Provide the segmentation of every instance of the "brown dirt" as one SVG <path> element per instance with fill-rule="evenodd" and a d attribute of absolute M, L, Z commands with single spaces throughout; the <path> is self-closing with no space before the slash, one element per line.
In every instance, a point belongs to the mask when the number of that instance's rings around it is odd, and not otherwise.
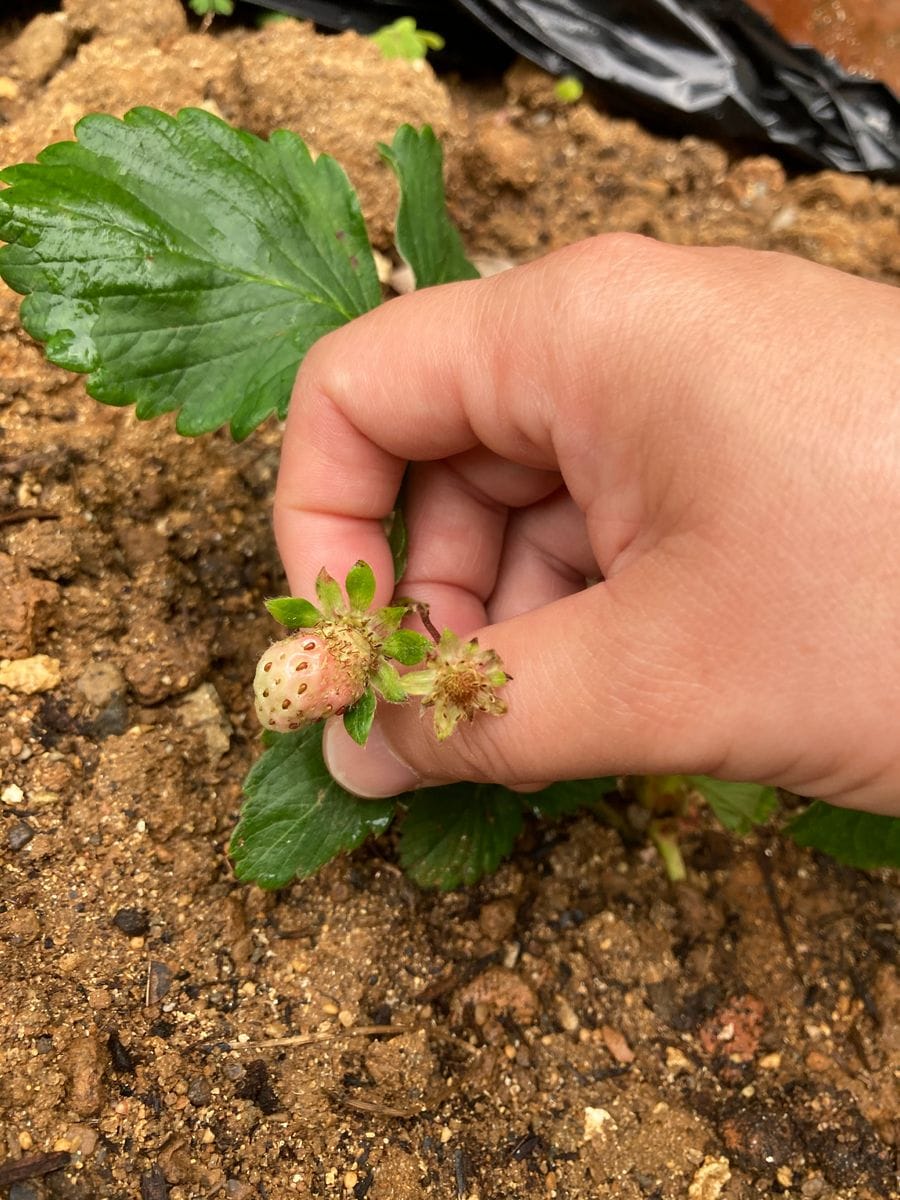
<path fill-rule="evenodd" d="M 188 443 L 164 419 L 147 426 L 85 398 L 82 382 L 48 365 L 17 325 L 15 297 L 0 296 L 0 644 L 15 691 L 0 685 L 0 835 L 2 839 L 0 1180 L 28 1174 L 30 1156 L 57 1152 L 55 1172 L 11 1185 L 11 1200 L 323 1196 L 392 1200 L 510 1197 L 731 1200 L 763 1195 L 844 1200 L 891 1195 L 897 1146 L 895 1079 L 900 1002 L 892 927 L 897 897 L 887 876 L 852 872 L 763 836 L 742 844 L 701 823 L 683 831 L 689 882 L 668 886 L 652 851 L 625 849 L 613 832 L 586 819 L 526 833 L 513 860 L 481 886 L 441 898 L 415 890 L 396 869 L 389 839 L 275 896 L 234 884 L 224 850 L 239 807 L 240 781 L 258 748 L 247 694 L 255 660 L 272 630 L 259 602 L 283 584 L 267 522 L 280 436 L 272 425 L 237 448 L 222 434 Z M 383 61 L 358 37 L 321 40 L 302 27 L 185 35 L 176 2 L 154 4 L 161 40 L 120 0 L 93 5 L 67 0 L 67 16 L 5 41 L 0 162 L 28 157 L 87 110 L 203 104 L 262 133 L 283 122 L 342 157 L 360 188 L 378 245 L 387 251 L 392 186 L 372 147 L 401 120 L 432 120 L 447 137 L 453 206 L 472 252 L 523 259 L 601 229 L 635 229 L 680 242 L 730 242 L 792 250 L 875 278 L 900 279 L 900 189 L 825 173 L 793 181 L 769 158 L 734 161 L 709 142 L 660 140 L 584 105 L 559 107 L 542 75 L 519 65 L 495 92 L 444 86 L 429 71 Z M 391 1023 L 398 1036 L 354 1031 Z"/>

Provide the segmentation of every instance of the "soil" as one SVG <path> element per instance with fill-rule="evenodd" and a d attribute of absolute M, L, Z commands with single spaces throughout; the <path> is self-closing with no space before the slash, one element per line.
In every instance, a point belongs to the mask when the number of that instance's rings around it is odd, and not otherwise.
<path fill-rule="evenodd" d="M 256 658 L 274 630 L 260 602 L 284 587 L 268 520 L 280 434 L 271 424 L 238 447 L 223 434 L 187 442 L 164 419 L 146 425 L 86 398 L 81 380 L 49 365 L 17 324 L 17 297 L 0 295 L 0 636 L 0 972 L 0 1178 L 12 1200 L 339 1197 L 374 1200 L 529 1197 L 709 1200 L 779 1195 L 807 1200 L 863 1200 L 896 1194 L 899 993 L 894 932 L 897 892 L 889 874 L 852 872 L 765 834 L 739 842 L 697 816 L 681 833 L 689 880 L 669 885 L 652 850 L 625 846 L 613 831 L 588 819 L 526 831 L 512 860 L 480 886 L 441 897 L 417 890 L 398 871 L 389 837 L 275 895 L 235 883 L 225 850 L 240 804 L 240 781 L 259 750 L 248 692 Z M 600 230 L 631 229 L 674 241 L 788 250 L 877 279 L 900 281 L 900 189 L 826 172 L 793 179 L 768 157 L 737 160 L 698 138 L 663 141 L 591 107 L 556 104 L 548 77 L 521 63 L 496 87 L 436 79 L 429 67 L 383 61 L 371 44 L 351 34 L 324 39 L 302 25 L 189 32 L 179 3 L 68 0 L 63 13 L 0 28 L 0 163 L 28 158 L 86 111 L 201 104 L 262 134 L 285 124 L 342 159 L 360 190 L 377 247 L 390 255 L 391 179 L 373 149 L 403 120 L 431 122 L 446 141 L 451 204 L 472 253 L 519 261 Z"/>

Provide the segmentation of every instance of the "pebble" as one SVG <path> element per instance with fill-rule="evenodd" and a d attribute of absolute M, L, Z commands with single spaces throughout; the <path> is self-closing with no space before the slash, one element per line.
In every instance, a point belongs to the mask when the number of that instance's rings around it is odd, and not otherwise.
<path fill-rule="evenodd" d="M 831 1065 L 831 1060 L 829 1056 L 819 1051 L 812 1050 L 805 1056 L 805 1064 L 811 1071 L 818 1072 L 826 1071 Z"/>
<path fill-rule="evenodd" d="M 38 1200 L 38 1193 L 34 1185 L 29 1182 L 17 1182 L 12 1184 L 9 1194 L 9 1200 Z"/>
<path fill-rule="evenodd" d="M 10 784 L 5 787 L 0 795 L 0 799 L 3 803 L 11 805 L 21 804 L 24 799 L 24 793 L 22 788 L 15 784 Z"/>
<path fill-rule="evenodd" d="M 173 972 L 167 965 L 155 960 L 150 962 L 147 989 L 147 1004 L 152 1005 L 158 1003 L 170 988 L 173 980 Z"/>
<path fill-rule="evenodd" d="M 601 1133 L 614 1132 L 617 1128 L 617 1124 L 607 1109 L 587 1106 L 584 1110 L 584 1128 L 583 1137 L 584 1141 L 590 1141 Z"/>
<path fill-rule="evenodd" d="M 345 1190 L 350 1191 L 357 1186 L 359 1176 L 354 1170 L 348 1170 L 345 1174 L 343 1180 Z"/>
<path fill-rule="evenodd" d="M 76 681 L 76 687 L 90 704 L 98 709 L 104 709 L 114 701 L 123 698 L 127 689 L 125 678 L 120 669 L 113 663 L 106 661 L 92 661 Z"/>
<path fill-rule="evenodd" d="M 57 687 L 61 680 L 61 666 L 59 660 L 42 654 L 28 658 L 13 660 L 6 659 L 0 660 L 0 685 L 15 693 L 30 695 L 49 691 Z"/>
<path fill-rule="evenodd" d="M 558 996 L 556 1001 L 557 1017 L 561 1027 L 565 1032 L 572 1033 L 576 1032 L 579 1028 L 580 1022 L 578 1017 L 571 1005 L 566 998 L 562 996 Z"/>
<path fill-rule="evenodd" d="M 10 828 L 7 838 L 8 845 L 11 851 L 16 852 L 22 849 L 32 840 L 35 835 L 35 831 L 33 827 L 24 820 L 19 820 Z"/>
<path fill-rule="evenodd" d="M 707 1157 L 694 1175 L 688 1189 L 688 1200 L 715 1200 L 719 1197 L 731 1178 L 730 1163 L 725 1157 L 717 1158 Z"/>
<path fill-rule="evenodd" d="M 209 1104 L 211 1100 L 211 1090 L 209 1082 L 204 1077 L 196 1077 L 189 1082 L 187 1090 L 187 1096 L 192 1105 L 196 1107 L 203 1107 Z"/>
<path fill-rule="evenodd" d="M 236 1179 L 228 1179 L 225 1184 L 225 1193 L 229 1200 L 250 1200 L 254 1193 L 248 1184 Z"/>
<path fill-rule="evenodd" d="M 604 1025 L 601 1030 L 602 1039 L 611 1056 L 620 1064 L 627 1064 L 633 1062 L 635 1055 L 624 1036 L 620 1031 L 612 1027 Z"/>
<path fill-rule="evenodd" d="M 112 922 L 120 931 L 131 937 L 143 936 L 149 931 L 150 925 L 147 911 L 136 907 L 122 907 L 114 915 Z"/>
<path fill-rule="evenodd" d="M 187 728 L 196 730 L 201 734 L 205 742 L 212 761 L 216 763 L 229 751 L 232 732 L 232 727 L 216 688 L 210 683 L 203 683 L 187 695 L 178 706 L 178 711 L 181 721 Z"/>
<path fill-rule="evenodd" d="M 100 1043 L 96 1037 L 91 1035 L 86 1035 L 73 1039 L 65 1056 L 67 1069 L 70 1079 L 69 1095 L 72 1109 L 80 1116 L 86 1117 L 96 1115 L 102 1107 L 105 1095 L 102 1081 L 103 1065 Z"/>
<path fill-rule="evenodd" d="M 693 1071 L 694 1067 L 690 1059 L 679 1049 L 675 1047 L 670 1046 L 666 1048 L 666 1066 L 668 1070 L 674 1074 Z"/>

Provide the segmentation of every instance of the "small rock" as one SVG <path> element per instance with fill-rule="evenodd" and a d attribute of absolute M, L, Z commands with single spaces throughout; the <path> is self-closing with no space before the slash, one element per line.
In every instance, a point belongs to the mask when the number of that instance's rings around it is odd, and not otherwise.
<path fill-rule="evenodd" d="M 7 76 L 0 76 L 0 100 L 14 101 L 19 97 L 20 89 L 13 79 Z"/>
<path fill-rule="evenodd" d="M 751 994 L 732 998 L 699 1028 L 699 1041 L 704 1050 L 711 1055 L 726 1055 L 731 1063 L 747 1063 L 752 1060 L 758 1048 L 763 1029 L 765 1006 L 761 1000 Z"/>
<path fill-rule="evenodd" d="M 717 1158 L 707 1157 L 695 1173 L 688 1189 L 688 1200 L 717 1200 L 731 1178 L 730 1163 L 725 1157 Z"/>
<path fill-rule="evenodd" d="M 694 1065 L 688 1057 L 677 1047 L 666 1046 L 666 1066 L 668 1071 L 675 1075 L 692 1072 L 694 1069 Z"/>
<path fill-rule="evenodd" d="M 0 663 L 0 685 L 13 692 L 28 695 L 50 691 L 59 685 L 61 679 L 60 660 L 41 654 L 30 657 L 17 660 L 3 659 Z"/>
<path fill-rule="evenodd" d="M 189 1082 L 187 1093 L 188 1098 L 192 1105 L 196 1107 L 203 1107 L 209 1104 L 211 1099 L 211 1090 L 209 1082 L 204 1077 L 196 1077 Z"/>
<path fill-rule="evenodd" d="M 174 977 L 171 968 L 159 961 L 154 960 L 150 962 L 147 990 L 147 1004 L 152 1005 L 158 1003 L 168 991 L 171 986 Z"/>
<path fill-rule="evenodd" d="M 621 1032 L 609 1026 L 604 1025 L 601 1030 L 601 1034 L 604 1044 L 611 1055 L 618 1063 L 627 1064 L 634 1061 L 635 1056 L 624 1036 Z"/>
<path fill-rule="evenodd" d="M 17 947 L 21 947 L 32 944 L 40 934 L 40 923 L 38 915 L 33 909 L 23 908 L 16 908 L 0 913 L 0 938 Z"/>
<path fill-rule="evenodd" d="M 430 1048 L 425 1030 L 419 1030 L 414 1033 L 408 1033 L 383 1041 L 374 1041 L 365 1053 L 366 1069 L 382 1091 L 390 1095 L 393 1100 L 406 1104 L 419 1102 L 424 1099 L 437 1072 L 437 1064 Z"/>
<path fill-rule="evenodd" d="M 127 686 L 124 676 L 117 666 L 110 661 L 92 661 L 78 679 L 75 686 L 92 706 L 98 709 L 104 709 L 112 702 L 123 697 Z"/>
<path fill-rule="evenodd" d="M 65 1131 L 65 1139 L 69 1145 L 71 1152 L 78 1155 L 82 1159 L 88 1158 L 95 1152 L 98 1140 L 98 1133 L 88 1125 L 80 1124 L 68 1125 Z"/>
<path fill-rule="evenodd" d="M 560 995 L 556 999 L 557 1018 L 561 1027 L 565 1032 L 574 1033 L 580 1028 L 580 1022 L 578 1016 L 566 998 Z"/>
<path fill-rule="evenodd" d="M 495 1014 L 508 1013 L 521 1025 L 528 1025 L 535 1019 L 538 1009 L 538 999 L 532 987 L 515 972 L 499 966 L 493 966 L 488 968 L 457 993 L 454 1005 L 460 1009 L 471 1003 L 473 1007 L 483 1004 L 489 1012 Z"/>
<path fill-rule="evenodd" d="M 800 1187 L 800 1193 L 804 1200 L 818 1200 L 822 1196 L 826 1189 L 826 1185 L 824 1179 L 820 1176 L 811 1176 L 802 1183 Z"/>
<path fill-rule="evenodd" d="M 33 654 L 38 636 L 43 633 L 47 618 L 57 600 L 59 592 L 58 586 L 49 581 L 34 578 L 22 562 L 7 554 L 0 554 L 0 657 L 14 659 L 25 658 Z"/>
<path fill-rule="evenodd" d="M 76 1039 L 69 1045 L 65 1058 L 65 1063 L 70 1079 L 69 1093 L 71 1106 L 79 1116 L 87 1117 L 96 1115 L 102 1107 L 104 1100 L 104 1090 L 102 1080 L 103 1066 L 101 1045 L 94 1035 L 85 1035 Z"/>
<path fill-rule="evenodd" d="M 589 1141 L 601 1134 L 611 1133 L 616 1131 L 618 1127 L 614 1119 L 607 1109 L 596 1107 L 584 1107 L 584 1122 L 583 1141 Z"/>
<path fill-rule="evenodd" d="M 11 805 L 21 804 L 24 799 L 24 793 L 22 788 L 15 784 L 10 784 L 5 787 L 0 795 L 0 799 L 3 803 Z"/>
<path fill-rule="evenodd" d="M 502 898 L 485 903 L 480 910 L 478 919 L 480 928 L 483 934 L 492 941 L 499 944 L 509 940 L 515 928 L 517 910 L 513 901 L 507 898 Z"/>
<path fill-rule="evenodd" d="M 30 84 L 40 84 L 56 71 L 67 53 L 71 42 L 71 32 L 65 15 L 61 13 L 39 13 L 27 25 L 7 49 L 15 76 Z"/>
<path fill-rule="evenodd" d="M 182 721 L 187 728 L 196 730 L 202 734 L 213 762 L 217 762 L 229 751 L 232 728 L 216 688 L 210 683 L 204 683 L 189 693 L 179 705 L 178 710 Z"/>
<path fill-rule="evenodd" d="M 9 1194 L 9 1200 L 38 1200 L 38 1193 L 35 1186 L 29 1182 L 17 1182 L 12 1184 Z"/>
<path fill-rule="evenodd" d="M 24 848 L 32 839 L 35 835 L 35 830 L 27 821 L 19 820 L 11 827 L 7 836 L 7 842 L 11 851 L 16 852 Z"/>
<path fill-rule="evenodd" d="M 122 932 L 131 937 L 139 937 L 145 935 L 150 927 L 149 917 L 147 911 L 143 909 L 130 907 L 122 907 L 115 913 L 112 923 Z"/>
<path fill-rule="evenodd" d="M 823 1072 L 829 1069 L 832 1064 L 831 1060 L 829 1056 L 819 1051 L 812 1050 L 805 1056 L 805 1064 L 809 1070 L 816 1072 Z"/>

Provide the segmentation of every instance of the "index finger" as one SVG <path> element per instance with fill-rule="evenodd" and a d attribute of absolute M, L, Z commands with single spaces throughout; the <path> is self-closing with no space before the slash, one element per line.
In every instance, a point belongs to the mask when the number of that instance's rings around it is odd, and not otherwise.
<path fill-rule="evenodd" d="M 645 393 L 648 373 L 659 373 L 639 334 L 647 319 L 647 282 L 658 257 L 689 254 L 629 235 L 609 235 L 589 240 L 491 278 L 432 287 L 391 301 L 321 339 L 309 352 L 298 375 L 292 399 L 275 502 L 275 534 L 294 591 L 307 594 L 322 564 L 338 577 L 360 556 L 375 568 L 381 601 L 388 593 L 390 558 L 380 522 L 393 508 L 406 462 L 442 459 L 482 445 L 508 461 L 545 470 L 557 470 L 557 442 L 565 446 L 570 468 L 576 456 L 584 459 L 581 482 L 565 479 L 575 500 L 597 496 L 594 418 L 585 406 L 586 395 L 603 394 L 601 441 L 620 439 L 623 427 L 632 427 Z"/>

